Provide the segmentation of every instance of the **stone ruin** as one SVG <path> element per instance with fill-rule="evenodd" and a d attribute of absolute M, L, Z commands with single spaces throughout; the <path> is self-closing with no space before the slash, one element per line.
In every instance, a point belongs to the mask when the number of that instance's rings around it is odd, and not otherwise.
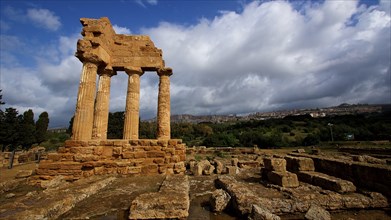
<path fill-rule="evenodd" d="M 124 175 L 135 174 L 183 174 L 185 170 L 184 162 L 186 153 L 185 146 L 180 139 L 171 139 L 170 134 L 170 78 L 173 69 L 166 67 L 162 55 L 162 50 L 157 48 L 148 36 L 116 34 L 108 18 L 104 17 L 99 19 L 82 18 L 80 21 L 83 26 L 82 33 L 83 39 L 78 39 L 76 56 L 83 64 L 72 130 L 72 139 L 65 142 L 65 146 L 59 148 L 57 152 L 49 154 L 47 160 L 42 161 L 36 171 L 37 175 L 30 180 L 38 182 L 49 180 L 56 176 L 60 175 L 71 181 L 84 177 L 106 174 L 120 174 Z M 139 111 L 140 89 L 140 78 L 146 71 L 156 71 L 159 78 L 158 105 L 157 114 L 157 139 L 139 139 Z M 107 139 L 110 92 L 110 85 L 111 77 L 115 76 L 117 71 L 125 71 L 128 76 L 128 82 L 123 139 Z M 96 84 L 98 76 L 98 87 Z"/>
<path fill-rule="evenodd" d="M 193 175 L 166 175 L 156 191 L 143 192 L 131 200 L 127 219 L 186 219 L 189 215 L 190 204 L 195 195 L 189 196 L 190 188 L 199 181 L 203 184 L 209 179 L 202 176 L 210 176 L 216 190 L 212 192 L 203 192 L 198 195 L 210 194 L 209 203 L 214 213 L 230 209 L 240 216 L 252 219 L 278 219 L 282 216 L 293 213 L 305 213 L 305 219 L 330 219 L 330 211 L 341 210 L 376 209 L 389 207 L 391 171 L 390 167 L 373 165 L 380 162 L 368 156 L 356 156 L 350 161 L 300 153 L 278 154 L 264 154 L 256 148 L 225 148 L 213 149 L 204 147 L 187 149 L 182 141 L 170 138 L 170 77 L 173 70 L 165 66 L 161 50 L 156 48 L 148 36 L 132 36 L 116 34 L 107 18 L 91 19 L 82 18 L 84 38 L 78 41 L 76 55 L 83 64 L 71 139 L 55 153 L 49 153 L 46 159 L 41 161 L 35 175 L 29 178 L 31 184 L 40 184 L 45 189 L 42 196 L 32 193 L 0 206 L 0 218 L 13 219 L 60 218 L 67 213 L 72 217 L 72 208 L 100 191 L 117 195 L 116 200 L 125 193 L 129 196 L 135 193 L 133 186 L 116 191 L 102 190 L 112 184 L 120 184 L 122 178 L 100 175 L 113 174 L 126 176 L 139 175 L 146 177 L 150 174 L 187 174 Z M 156 139 L 139 139 L 139 114 L 140 78 L 145 71 L 157 71 L 159 78 L 159 88 Z M 124 71 L 129 75 L 128 82 L 123 139 L 107 140 L 107 133 L 111 77 L 116 75 L 116 71 Z M 233 154 L 231 158 L 217 158 L 201 160 L 190 160 L 185 165 L 186 151 L 191 156 L 198 154 L 212 155 L 218 153 Z M 63 180 L 71 181 L 81 179 L 71 186 L 62 184 Z M 15 185 L 11 182 L 2 184 L 3 191 Z M 94 204 L 94 213 L 103 208 Z M 96 197 L 91 199 L 86 204 L 96 203 Z M 79 218 L 80 214 L 75 210 L 73 214 Z M 95 83 L 99 74 L 98 89 Z"/>

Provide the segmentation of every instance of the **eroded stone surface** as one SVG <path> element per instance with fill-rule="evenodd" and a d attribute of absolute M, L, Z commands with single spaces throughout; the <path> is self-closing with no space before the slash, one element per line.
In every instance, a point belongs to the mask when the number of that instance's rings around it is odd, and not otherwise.
<path fill-rule="evenodd" d="M 310 183 L 310 184 L 322 187 L 322 188 L 332 190 L 341 193 L 345 193 L 352 192 L 356 191 L 356 188 L 352 182 L 338 178 L 324 174 L 317 172 L 304 171 L 298 173 L 299 179 L 304 182 Z"/>
<path fill-rule="evenodd" d="M 189 184 L 188 177 L 183 175 L 168 175 L 159 190 L 159 192 L 147 193 L 141 195 L 134 199 L 131 204 L 130 209 L 129 219 L 159 219 L 184 218 L 188 217 L 189 213 L 190 200 L 189 199 Z"/>
<path fill-rule="evenodd" d="M 309 185 L 305 185 L 294 188 L 288 188 L 282 187 L 278 189 L 272 188 L 267 188 L 267 193 L 259 193 L 259 189 L 256 189 L 262 186 L 254 187 L 254 184 L 237 181 L 234 177 L 228 176 L 220 176 L 216 181 L 217 185 L 228 192 L 232 199 L 233 208 L 243 215 L 251 214 L 252 205 L 257 205 L 266 209 L 275 214 L 293 213 L 298 212 L 304 213 L 308 211 L 311 205 L 315 204 L 327 210 L 354 209 L 387 207 L 388 205 L 387 199 L 379 193 L 372 192 L 368 194 L 350 193 L 345 195 L 330 191 L 324 191 Z M 278 191 L 283 191 L 283 197 Z"/>
<path fill-rule="evenodd" d="M 209 201 L 213 211 L 218 212 L 220 212 L 224 210 L 227 206 L 230 201 L 231 197 L 227 192 L 221 189 L 216 189 L 218 190 L 213 191 Z"/>
<path fill-rule="evenodd" d="M 87 198 L 108 185 L 115 180 L 115 177 L 95 177 L 93 178 L 89 178 L 78 181 L 71 184 L 61 184 L 43 191 L 35 191 L 22 197 L 12 198 L 14 200 L 0 204 L 0 219 L 55 219 L 72 208 L 75 204 Z"/>
<path fill-rule="evenodd" d="M 306 219 L 311 220 L 331 220 L 331 217 L 329 212 L 323 209 L 323 208 L 316 205 L 311 205 L 310 209 L 307 212 L 305 216 Z"/>
<path fill-rule="evenodd" d="M 258 206 L 259 205 L 253 205 L 251 213 L 249 217 L 249 220 L 280 220 L 280 217 L 263 208 Z"/>

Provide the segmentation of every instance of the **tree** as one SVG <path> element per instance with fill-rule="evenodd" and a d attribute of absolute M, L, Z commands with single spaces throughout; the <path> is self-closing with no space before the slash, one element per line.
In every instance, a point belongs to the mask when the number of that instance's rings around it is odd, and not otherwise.
<path fill-rule="evenodd" d="M 18 144 L 19 135 L 19 131 L 20 117 L 18 117 L 18 112 L 16 109 L 12 108 L 7 108 L 4 113 L 2 127 L 6 129 L 3 132 L 2 130 L 3 136 L 1 140 L 0 140 L 2 145 L 3 145 L 2 150 L 3 152 L 7 146 L 11 151 L 15 150 L 19 143 Z"/>
<path fill-rule="evenodd" d="M 0 90 L 0 105 L 4 105 L 6 103 L 2 101 L 2 93 L 1 95 L 2 90 Z"/>
<path fill-rule="evenodd" d="M 122 139 L 123 135 L 124 123 L 124 112 L 116 112 L 114 113 L 109 113 L 108 127 L 107 138 L 110 139 Z"/>
<path fill-rule="evenodd" d="M 42 112 L 39 116 L 39 117 L 35 125 L 35 136 L 36 142 L 39 145 L 43 142 L 47 140 L 47 131 L 49 123 L 49 117 L 47 112 Z"/>
<path fill-rule="evenodd" d="M 24 112 L 20 123 L 19 130 L 20 134 L 19 143 L 22 145 L 23 149 L 28 150 L 35 142 L 35 134 L 36 128 L 35 130 L 34 114 L 33 112 L 30 108 L 29 110 Z"/>
<path fill-rule="evenodd" d="M 229 133 L 214 133 L 206 138 L 203 143 L 203 145 L 210 147 L 234 147 L 239 145 L 239 141 L 233 134 Z"/>
<path fill-rule="evenodd" d="M 74 117 L 73 115 L 69 122 L 69 125 L 66 132 L 71 136 L 72 136 L 72 131 L 74 119 Z"/>
<path fill-rule="evenodd" d="M 304 139 L 302 145 L 307 146 L 315 145 L 319 144 L 320 140 L 320 139 L 319 135 L 310 133 L 310 134 L 307 135 Z"/>

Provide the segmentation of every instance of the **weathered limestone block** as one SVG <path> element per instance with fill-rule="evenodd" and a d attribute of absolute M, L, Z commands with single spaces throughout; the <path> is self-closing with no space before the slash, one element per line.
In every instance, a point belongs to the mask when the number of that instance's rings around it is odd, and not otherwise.
<path fill-rule="evenodd" d="M 229 175 L 235 175 L 239 173 L 239 168 L 236 166 L 226 166 L 228 176 Z"/>
<path fill-rule="evenodd" d="M 79 162 L 81 162 L 96 161 L 100 159 L 99 156 L 90 154 L 75 154 L 74 157 L 74 161 Z"/>
<path fill-rule="evenodd" d="M 92 147 L 74 147 L 70 148 L 70 153 L 77 154 L 77 153 L 82 154 L 92 154 L 94 150 L 94 148 Z"/>
<path fill-rule="evenodd" d="M 184 174 L 185 170 L 186 172 L 186 167 L 184 162 L 183 161 L 181 162 L 175 163 L 174 166 L 174 173 L 177 174 Z"/>
<path fill-rule="evenodd" d="M 210 164 L 210 165 L 205 166 L 203 170 L 203 174 L 205 175 L 209 175 L 213 174 L 213 173 L 215 169 L 215 168 L 214 166 Z"/>
<path fill-rule="evenodd" d="M 203 172 L 203 167 L 201 165 L 197 164 L 195 164 L 191 170 L 191 171 L 193 174 L 193 175 L 197 176 L 201 176 Z"/>
<path fill-rule="evenodd" d="M 268 210 L 264 208 L 257 205 L 254 205 L 253 204 L 251 213 L 249 217 L 250 220 L 280 220 L 280 217 L 272 213 Z"/>
<path fill-rule="evenodd" d="M 300 181 L 306 182 L 311 184 L 314 185 L 319 186 L 325 189 L 331 190 L 336 192 L 343 193 L 353 192 L 356 191 L 356 188 L 352 182 L 335 177 L 325 174 L 317 172 L 303 171 L 298 173 L 298 174 Z"/>
<path fill-rule="evenodd" d="M 211 175 L 213 172 L 215 168 L 214 167 L 208 160 L 201 160 L 194 166 L 192 171 L 193 175 L 197 175 L 196 176 L 204 174 L 205 175 Z"/>
<path fill-rule="evenodd" d="M 82 166 L 80 163 L 76 162 L 46 162 L 42 161 L 39 165 L 39 169 L 43 169 L 58 170 L 80 170 Z"/>
<path fill-rule="evenodd" d="M 311 205 L 310 209 L 309 209 L 305 215 L 305 218 L 309 220 L 331 220 L 331 216 L 329 212 L 324 209 L 323 208 L 316 205 Z"/>
<path fill-rule="evenodd" d="M 137 166 L 132 166 L 134 167 L 127 167 L 127 174 L 140 174 L 142 172 L 141 167 Z"/>
<path fill-rule="evenodd" d="M 290 172 L 307 171 L 315 171 L 314 163 L 312 159 L 310 158 L 302 157 L 298 157 L 286 156 L 285 159 L 287 163 L 287 170 L 292 171 Z"/>
<path fill-rule="evenodd" d="M 213 211 L 216 212 L 222 212 L 227 206 L 230 201 L 231 197 L 227 192 L 222 189 L 218 189 L 214 191 L 213 191 L 211 196 L 210 197 L 209 201 Z"/>
<path fill-rule="evenodd" d="M 266 170 L 271 171 L 283 172 L 286 171 L 286 160 L 281 158 L 265 158 L 264 161 L 264 165 Z"/>
<path fill-rule="evenodd" d="M 254 160 L 257 161 L 259 164 L 259 166 L 264 166 L 264 158 L 261 156 L 256 156 L 258 157 Z"/>
<path fill-rule="evenodd" d="M 299 182 L 296 174 L 290 172 L 284 171 L 286 172 L 270 171 L 267 175 L 268 181 L 274 184 L 284 187 L 297 187 L 299 186 Z"/>
<path fill-rule="evenodd" d="M 254 168 L 259 167 L 260 163 L 257 161 L 238 161 L 238 166 L 241 168 L 251 167 Z"/>
<path fill-rule="evenodd" d="M 232 158 L 231 161 L 231 166 L 238 166 L 238 162 L 239 162 L 238 158 Z"/>
<path fill-rule="evenodd" d="M 356 155 L 352 156 L 353 161 L 364 162 L 374 164 L 385 164 L 387 163 L 386 160 L 380 159 L 367 155 Z"/>
<path fill-rule="evenodd" d="M 165 153 L 161 151 L 150 151 L 146 152 L 147 159 L 148 158 L 159 158 L 159 157 L 163 158 L 165 157 Z"/>
<path fill-rule="evenodd" d="M 189 214 L 190 199 L 189 198 L 189 182 L 187 176 L 183 175 L 168 175 L 162 184 L 158 192 L 150 193 L 146 193 L 139 196 L 134 199 L 131 204 L 130 211 L 129 219 L 178 219 L 187 218 Z"/>
<path fill-rule="evenodd" d="M 81 147 L 87 147 L 89 146 L 88 141 L 78 140 L 66 140 L 65 142 L 65 146 L 66 148 Z"/>
<path fill-rule="evenodd" d="M 19 179 L 20 178 L 26 178 L 32 175 L 33 175 L 33 170 L 19 170 L 15 177 L 15 178 Z"/>
<path fill-rule="evenodd" d="M 223 163 L 220 161 L 215 159 L 214 161 L 215 165 L 215 170 L 216 174 L 220 174 L 224 172 L 224 168 L 225 168 Z"/>
<path fill-rule="evenodd" d="M 298 149 L 292 152 L 302 153 L 305 153 L 305 149 L 299 148 L 301 149 Z"/>

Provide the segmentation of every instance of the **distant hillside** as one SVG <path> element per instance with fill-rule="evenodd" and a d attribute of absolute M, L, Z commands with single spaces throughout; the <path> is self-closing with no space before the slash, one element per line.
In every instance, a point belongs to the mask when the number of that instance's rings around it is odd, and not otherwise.
<path fill-rule="evenodd" d="M 324 108 L 306 109 L 301 109 L 287 110 L 267 112 L 259 112 L 248 114 L 249 115 L 239 116 L 234 114 L 226 115 L 192 115 L 188 114 L 174 115 L 171 116 L 171 122 L 177 122 L 200 123 L 204 122 L 215 123 L 219 123 L 231 121 L 240 121 L 259 120 L 263 120 L 277 118 L 283 118 L 287 116 L 309 115 L 314 118 L 324 117 L 328 116 L 345 115 L 349 115 L 369 113 L 374 113 L 387 112 L 391 111 L 391 104 L 379 104 L 375 105 L 363 104 L 351 104 L 343 103 L 343 104 L 336 106 Z M 148 120 L 145 120 L 150 122 L 156 121 L 156 117 L 152 119 Z"/>

